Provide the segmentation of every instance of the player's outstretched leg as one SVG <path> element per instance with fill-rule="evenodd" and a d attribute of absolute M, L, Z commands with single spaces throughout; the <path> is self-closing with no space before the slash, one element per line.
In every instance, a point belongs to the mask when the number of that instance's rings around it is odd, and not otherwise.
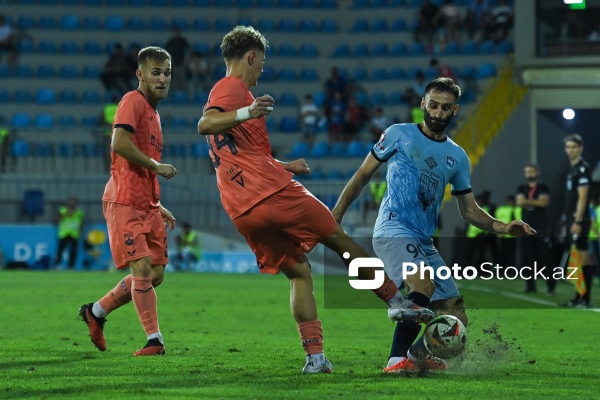
<path fill-rule="evenodd" d="M 102 352 L 106 350 L 106 344 L 105 339 L 103 334 L 103 330 L 106 319 L 102 317 L 95 316 L 92 310 L 93 306 L 93 303 L 83 304 L 79 309 L 79 314 L 84 322 L 87 324 L 89 331 L 89 335 L 93 344 Z"/>
<path fill-rule="evenodd" d="M 398 322 L 410 320 L 420 323 L 427 323 L 435 318 L 435 313 L 426 307 L 422 307 L 416 304 L 410 298 L 405 298 L 396 303 L 391 303 L 388 309 L 388 317 L 394 322 Z"/>

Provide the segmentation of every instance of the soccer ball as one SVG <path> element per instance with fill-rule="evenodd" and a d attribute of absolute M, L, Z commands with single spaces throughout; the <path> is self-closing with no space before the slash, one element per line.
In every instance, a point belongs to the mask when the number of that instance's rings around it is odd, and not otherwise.
<path fill-rule="evenodd" d="M 462 352 L 466 344 L 466 329 L 463 323 L 456 317 L 449 315 L 441 315 L 432 320 L 426 327 L 424 333 L 424 342 L 425 346 L 431 355 L 445 359 L 453 357 Z"/>

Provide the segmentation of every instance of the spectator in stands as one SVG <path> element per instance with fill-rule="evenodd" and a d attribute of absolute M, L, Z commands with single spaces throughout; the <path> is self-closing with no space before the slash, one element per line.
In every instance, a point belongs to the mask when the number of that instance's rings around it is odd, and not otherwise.
<path fill-rule="evenodd" d="M 513 10 L 506 0 L 499 0 L 498 4 L 492 8 L 490 17 L 489 28 L 488 28 L 490 39 L 494 41 L 497 44 L 503 42 L 506 38 L 513 23 Z M 581 37 L 582 32 L 579 32 L 578 36 Z"/>
<path fill-rule="evenodd" d="M 331 143 L 340 141 L 342 138 L 343 130 L 346 123 L 346 115 L 347 105 L 341 92 L 335 92 L 333 100 L 329 101 L 326 107 L 326 114 L 328 121 L 329 138 Z"/>
<path fill-rule="evenodd" d="M 0 56 L 4 50 L 6 51 L 7 57 L 7 63 L 10 69 L 14 68 L 16 63 L 16 44 L 14 32 L 12 28 L 8 23 L 5 16 L 2 14 L 0 14 Z"/>
<path fill-rule="evenodd" d="M 325 81 L 325 88 L 327 99 L 331 101 L 334 100 L 336 92 L 342 94 L 343 99 L 347 96 L 348 88 L 348 82 L 344 78 L 340 76 L 339 70 L 336 66 L 331 69 L 331 74 L 329 78 Z"/>
<path fill-rule="evenodd" d="M 129 82 L 128 87 L 134 87 L 137 85 L 138 79 L 136 75 L 136 71 L 138 68 L 138 54 L 141 49 L 140 45 L 136 43 L 132 43 L 129 48 L 128 53 L 126 57 L 127 61 L 127 69 L 129 76 Z"/>
<path fill-rule="evenodd" d="M 302 122 L 302 130 L 304 138 L 307 142 L 312 143 L 314 139 L 314 135 L 316 131 L 319 114 L 319 108 L 315 104 L 313 100 L 313 96 L 310 94 L 306 94 L 304 98 L 304 102 L 300 108 L 300 118 Z"/>
<path fill-rule="evenodd" d="M 433 23 L 436 25 L 445 25 L 445 43 L 453 42 L 460 43 L 461 39 L 459 31 L 461 23 L 461 16 L 459 7 L 453 4 L 453 0 L 445 0 L 444 5 L 439 10 L 438 14 L 434 18 Z"/>
<path fill-rule="evenodd" d="M 424 121 L 424 111 L 422 107 L 421 106 L 421 98 L 415 96 L 412 99 L 410 104 L 409 119 L 407 119 L 413 123 L 418 124 Z"/>
<path fill-rule="evenodd" d="M 431 68 L 435 68 L 438 72 L 439 77 L 445 77 L 450 78 L 454 80 L 454 82 L 458 82 L 458 80 L 454 72 L 450 66 L 446 64 L 442 64 L 437 58 L 432 58 L 430 61 L 430 66 Z"/>
<path fill-rule="evenodd" d="M 363 127 L 367 118 L 367 109 L 363 105 L 358 103 L 354 97 L 350 97 L 348 101 L 348 105 L 346 113 L 346 124 L 343 137 L 344 141 L 353 140 L 357 136 L 359 132 Z"/>
<path fill-rule="evenodd" d="M 379 140 L 382 134 L 393 122 L 389 117 L 385 116 L 384 111 L 382 107 L 378 107 L 375 112 L 370 121 L 369 130 L 372 140 L 376 142 Z"/>
<path fill-rule="evenodd" d="M 173 264 L 176 271 L 189 271 L 193 269 L 193 265 L 199 261 L 201 256 L 201 245 L 200 236 L 198 232 L 192 229 L 190 223 L 184 223 L 182 226 L 182 231 L 177 237 L 176 241 L 177 247 L 177 252 L 174 258 Z"/>
<path fill-rule="evenodd" d="M 415 41 L 422 43 L 429 47 L 432 46 L 434 37 L 439 25 L 435 18 L 439 12 L 439 7 L 431 2 L 430 0 L 423 0 L 421 8 L 419 12 L 419 17 L 415 31 Z"/>
<path fill-rule="evenodd" d="M 186 62 L 186 69 L 192 88 L 192 92 L 201 91 L 207 91 L 209 86 L 210 71 L 210 67 L 208 62 L 201 52 L 197 51 L 193 51 L 190 55 Z"/>
<path fill-rule="evenodd" d="M 465 26 L 468 37 L 480 43 L 484 38 L 486 34 L 489 12 L 489 8 L 486 0 L 472 0 L 471 4 L 468 9 L 465 20 Z"/>
<path fill-rule="evenodd" d="M 127 58 L 125 57 L 124 50 L 121 44 L 117 43 L 114 47 L 111 56 L 104 66 L 100 74 L 100 79 L 106 91 L 113 92 L 119 96 L 130 90 L 129 89 L 129 82 L 128 82 L 130 75 L 128 68 Z"/>
<path fill-rule="evenodd" d="M 182 34 L 181 27 L 175 27 L 173 30 L 173 35 L 167 42 L 164 49 L 172 56 L 172 79 L 171 86 L 174 91 L 184 91 L 187 89 L 185 61 L 190 45 L 187 39 Z"/>
<path fill-rule="evenodd" d="M 60 208 L 57 215 L 58 248 L 55 260 L 55 266 L 59 270 L 62 259 L 62 254 L 69 247 L 69 258 L 68 269 L 74 269 L 77 258 L 79 243 L 79 239 L 83 223 L 84 212 L 77 207 L 77 199 L 74 197 L 70 197 L 65 205 Z"/>
<path fill-rule="evenodd" d="M 425 75 L 422 71 L 418 71 L 415 77 L 416 81 L 407 88 L 403 96 L 403 101 L 407 103 L 412 104 L 413 99 L 417 98 L 420 105 L 421 98 L 421 94 L 425 93 L 425 89 L 427 85 L 427 82 L 425 82 Z"/>

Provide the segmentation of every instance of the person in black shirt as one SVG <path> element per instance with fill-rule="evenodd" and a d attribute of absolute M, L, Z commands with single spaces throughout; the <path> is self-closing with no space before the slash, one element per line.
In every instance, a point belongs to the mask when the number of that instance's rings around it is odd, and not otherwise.
<path fill-rule="evenodd" d="M 537 230 L 538 235 L 525 238 L 519 238 L 522 257 L 522 266 L 531 268 L 522 272 L 526 279 L 526 293 L 536 293 L 536 284 L 532 273 L 527 276 L 525 272 L 533 271 L 535 263 L 539 271 L 544 266 L 544 278 L 546 282 L 548 295 L 553 296 L 555 292 L 556 281 L 553 276 L 553 267 L 550 255 L 552 248 L 547 211 L 550 200 L 549 190 L 547 185 L 539 180 L 540 168 L 535 164 L 527 164 L 524 168 L 524 175 L 526 183 L 519 186 L 517 190 L 516 203 L 522 210 L 522 218 L 530 223 Z"/>
<path fill-rule="evenodd" d="M 591 293 L 594 265 L 588 250 L 588 236 L 590 228 L 589 207 L 589 199 L 588 194 L 591 181 L 591 169 L 588 163 L 582 158 L 583 140 L 579 134 L 572 134 L 564 138 L 565 149 L 570 165 L 566 180 L 566 194 L 564 214 L 566 223 L 567 247 L 574 243 L 582 263 L 582 269 L 587 290 L 582 297 L 577 292 L 573 299 L 565 305 L 591 307 Z"/>

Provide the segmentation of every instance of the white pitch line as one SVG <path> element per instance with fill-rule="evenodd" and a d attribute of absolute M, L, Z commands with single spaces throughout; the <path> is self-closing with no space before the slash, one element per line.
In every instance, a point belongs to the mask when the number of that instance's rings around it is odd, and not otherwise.
<path fill-rule="evenodd" d="M 491 289 L 477 285 L 460 285 L 467 289 L 488 293 L 500 295 L 508 297 L 514 298 L 533 303 L 555 307 L 559 307 L 555 302 L 534 298 L 524 295 L 508 291 Z M 592 308 L 590 309 L 582 309 L 580 310 L 584 310 L 596 312 L 600 312 L 600 308 Z M 575 307 L 574 309 L 580 309 Z"/>

